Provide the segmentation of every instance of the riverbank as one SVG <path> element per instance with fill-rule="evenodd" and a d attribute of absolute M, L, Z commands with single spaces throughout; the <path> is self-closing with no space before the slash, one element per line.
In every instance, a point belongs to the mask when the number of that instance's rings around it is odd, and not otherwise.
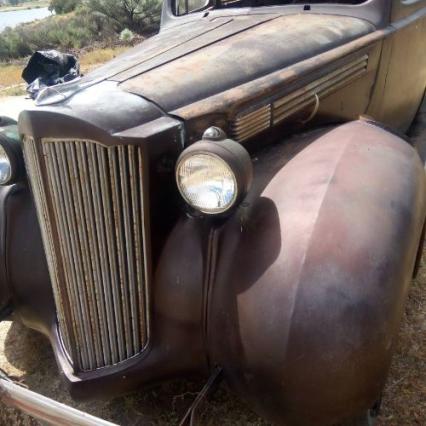
<path fill-rule="evenodd" d="M 11 6 L 0 5 L 0 13 L 5 12 L 27 10 L 35 9 L 47 7 L 49 6 L 50 2 L 49 0 L 33 0 L 35 1 L 30 1 L 17 5 L 9 5 Z"/>
<path fill-rule="evenodd" d="M 5 49 L 5 44 L 4 42 L 7 37 L 7 31 L 13 31 L 17 27 L 26 23 L 30 23 L 40 21 L 51 16 L 52 16 L 52 12 L 46 7 L 36 7 L 38 8 L 33 8 L 18 10 L 0 11 L 0 54 L 3 54 Z M 18 45 L 24 41 L 19 39 L 19 38 L 15 36 L 15 43 Z"/>

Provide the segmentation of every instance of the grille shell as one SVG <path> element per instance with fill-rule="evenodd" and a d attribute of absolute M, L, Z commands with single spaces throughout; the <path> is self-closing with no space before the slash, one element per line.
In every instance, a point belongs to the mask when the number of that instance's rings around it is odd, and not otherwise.
<path fill-rule="evenodd" d="M 82 140 L 57 140 L 43 139 L 39 141 L 26 137 L 24 141 L 24 154 L 34 196 L 53 288 L 61 337 L 75 370 L 88 371 L 117 364 L 142 352 L 147 345 L 149 332 L 148 286 L 146 238 L 147 221 L 144 205 L 144 163 L 141 147 L 130 145 L 106 147 L 94 141 Z"/>

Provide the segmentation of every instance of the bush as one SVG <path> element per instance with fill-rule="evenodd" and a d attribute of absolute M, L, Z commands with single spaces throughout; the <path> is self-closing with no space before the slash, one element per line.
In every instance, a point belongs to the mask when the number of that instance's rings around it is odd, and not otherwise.
<path fill-rule="evenodd" d="M 59 4 L 64 5 L 73 3 L 78 6 L 74 12 L 63 15 L 59 14 L 32 23 L 22 24 L 12 29 L 9 28 L 0 33 L 0 61 L 6 61 L 28 56 L 37 50 L 56 49 L 60 50 L 79 49 L 99 42 L 103 43 L 118 39 L 119 35 L 122 41 L 129 42 L 134 38 L 134 33 L 150 35 L 159 28 L 161 8 L 160 0 L 83 0 L 52 0 L 50 5 Z"/>
<path fill-rule="evenodd" d="M 133 32 L 130 30 L 126 28 L 120 33 L 120 37 L 119 37 L 121 41 L 128 42 L 132 41 L 134 38 L 135 37 Z"/>
<path fill-rule="evenodd" d="M 158 31 L 161 14 L 161 0 L 85 0 L 85 4 L 90 11 L 103 17 L 114 27 L 117 32 L 121 32 L 125 29 L 129 29 L 133 32 L 145 35 Z"/>
<path fill-rule="evenodd" d="M 53 16 L 37 22 L 29 24 L 23 24 L 11 29 L 10 28 L 3 31 L 0 36 L 0 61 L 4 61 L 20 58 L 31 55 L 35 50 L 55 49 L 64 50 L 75 49 L 79 49 L 97 42 L 111 40 L 118 37 L 112 28 L 106 24 L 104 20 L 89 14 L 82 12 L 64 16 Z"/>
<path fill-rule="evenodd" d="M 63 14 L 68 13 L 74 11 L 77 7 L 77 6 L 81 4 L 81 0 L 52 0 L 50 1 L 49 10 L 53 11 L 57 14 Z"/>

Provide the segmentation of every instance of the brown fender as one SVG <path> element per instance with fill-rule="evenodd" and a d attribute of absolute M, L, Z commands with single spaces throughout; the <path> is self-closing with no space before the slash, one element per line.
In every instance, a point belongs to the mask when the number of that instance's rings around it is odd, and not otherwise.
<path fill-rule="evenodd" d="M 0 264 L 0 319 L 5 316 L 10 312 L 11 298 L 11 292 L 8 284 L 6 262 L 4 261 L 5 257 L 5 244 L 7 236 L 6 234 L 7 228 L 7 217 L 4 215 L 0 215 L 0 259 L 4 259 Z M 13 193 L 13 188 L 9 187 L 0 187 L 0 211 L 6 212 L 8 207 L 8 201 L 11 193 Z"/>
<path fill-rule="evenodd" d="M 331 424 L 369 409 L 378 397 L 385 381 L 410 279 L 412 274 L 425 215 L 425 172 L 417 153 L 409 143 L 371 123 L 356 121 L 326 132 L 285 164 L 286 153 L 297 148 L 298 142 L 291 142 L 278 146 L 259 156 L 255 172 L 257 185 L 244 206 L 216 232 L 216 259 L 211 276 L 208 316 L 208 340 L 210 363 L 222 365 L 230 386 L 270 421 L 292 425 Z"/>

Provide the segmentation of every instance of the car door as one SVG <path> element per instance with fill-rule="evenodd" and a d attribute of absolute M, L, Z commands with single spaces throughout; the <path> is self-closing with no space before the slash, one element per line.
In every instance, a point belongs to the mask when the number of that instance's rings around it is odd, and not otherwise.
<path fill-rule="evenodd" d="M 426 55 L 424 54 L 426 46 L 426 0 L 393 0 L 390 19 L 392 24 L 385 30 L 390 34 L 384 39 L 379 72 L 368 113 L 376 119 L 402 131 L 406 131 L 410 125 L 418 109 L 424 94 L 426 85 Z"/>

